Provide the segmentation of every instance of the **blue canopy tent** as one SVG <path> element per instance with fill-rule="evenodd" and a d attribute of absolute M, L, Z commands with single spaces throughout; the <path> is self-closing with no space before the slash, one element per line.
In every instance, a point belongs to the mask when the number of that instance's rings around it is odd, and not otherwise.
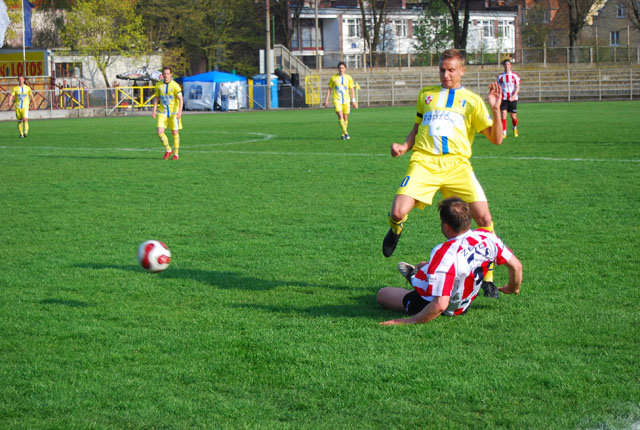
<path fill-rule="evenodd" d="M 185 109 L 190 110 L 214 110 L 215 104 L 218 104 L 222 110 L 235 110 L 242 109 L 247 107 L 247 78 L 229 73 L 215 71 L 205 73 L 183 78 L 182 80 Z"/>

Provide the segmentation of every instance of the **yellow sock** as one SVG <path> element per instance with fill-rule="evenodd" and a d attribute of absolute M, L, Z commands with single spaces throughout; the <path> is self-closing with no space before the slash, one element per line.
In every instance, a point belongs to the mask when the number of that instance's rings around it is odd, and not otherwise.
<path fill-rule="evenodd" d="M 24 122 L 23 125 L 24 135 L 26 136 L 28 134 L 29 130 L 29 124 L 28 122 Z"/>
<path fill-rule="evenodd" d="M 20 121 L 18 123 L 18 128 L 20 136 L 23 136 L 24 134 L 23 127 L 23 123 L 24 122 Z"/>
<path fill-rule="evenodd" d="M 168 141 L 167 135 L 163 133 L 158 135 L 161 141 L 165 148 L 166 152 L 171 152 L 171 148 Z"/>
<path fill-rule="evenodd" d="M 400 235 L 402 233 L 403 227 L 404 222 L 408 219 L 408 214 L 404 216 L 402 220 L 398 221 L 395 221 L 389 214 L 388 221 L 390 226 L 393 231 L 396 235 Z"/>
<path fill-rule="evenodd" d="M 173 135 L 174 151 L 174 155 L 178 155 L 180 144 L 180 138 L 179 134 L 175 134 L 177 135 Z"/>
<path fill-rule="evenodd" d="M 341 128 L 342 132 L 343 135 L 348 133 L 347 132 L 346 125 L 344 120 L 339 120 L 339 124 Z"/>
<path fill-rule="evenodd" d="M 495 264 L 491 263 L 488 267 L 488 270 L 483 279 L 486 282 L 493 282 L 494 278 L 493 276 L 493 272 Z M 493 233 L 494 231 L 494 226 L 493 221 L 489 226 L 483 227 L 478 227 L 480 228 L 488 231 Z"/>
<path fill-rule="evenodd" d="M 345 133 L 348 134 L 348 126 L 349 122 L 347 121 L 345 121 Z"/>

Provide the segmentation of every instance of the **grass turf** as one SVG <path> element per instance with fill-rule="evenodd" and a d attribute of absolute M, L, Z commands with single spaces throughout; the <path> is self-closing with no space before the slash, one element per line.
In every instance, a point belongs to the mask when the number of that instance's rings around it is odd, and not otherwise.
<path fill-rule="evenodd" d="M 0 276 L 0 426 L 4 428 L 183 428 L 187 427 L 266 428 L 627 428 L 640 421 L 639 313 L 640 173 L 640 102 L 521 104 L 518 140 L 510 136 L 500 148 L 478 136 L 471 163 L 488 196 L 498 234 L 524 263 L 523 293 L 494 300 L 478 297 L 467 315 L 409 327 L 380 327 L 377 322 L 398 316 L 376 305 L 375 294 L 382 285 L 404 285 L 394 264 L 428 258 L 429 249 L 442 240 L 435 208 L 412 212 L 395 256 L 385 260 L 380 250 L 391 200 L 407 166 L 408 158 L 390 159 L 389 143 L 402 140 L 412 127 L 414 108 L 379 108 L 354 110 L 349 121 L 352 140 L 343 143 L 333 111 L 324 110 L 185 115 L 180 161 L 164 161 L 151 117 L 32 121 L 29 139 L 18 139 L 15 123 L 0 123 L 3 234 L 0 243 L 3 266 Z M 153 238 L 166 242 L 174 255 L 170 269 L 154 276 L 141 270 L 134 259 L 138 243 Z M 506 281 L 506 269 L 497 269 L 497 283 Z"/>

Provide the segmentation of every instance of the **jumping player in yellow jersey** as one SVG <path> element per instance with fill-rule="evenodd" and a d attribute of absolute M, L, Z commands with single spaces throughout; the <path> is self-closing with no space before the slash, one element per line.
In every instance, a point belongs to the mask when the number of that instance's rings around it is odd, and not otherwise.
<path fill-rule="evenodd" d="M 469 160 L 475 133 L 483 133 L 492 144 L 501 145 L 503 137 L 500 108 L 502 97 L 501 88 L 495 81 L 489 85 L 488 101 L 491 113 L 487 109 L 481 97 L 461 86 L 461 79 L 465 72 L 465 58 L 459 50 L 449 49 L 442 54 L 439 64 L 441 85 L 424 87 L 419 94 L 417 102 L 417 114 L 413 128 L 402 144 L 395 143 L 391 145 L 391 157 L 398 157 L 413 149 L 413 154 L 410 160 L 408 170 L 395 196 L 389 216 L 390 228 L 383 242 L 383 256 L 390 257 L 395 249 L 410 211 L 415 207 L 422 209 L 427 205 L 431 205 L 435 193 L 440 190 L 444 198 L 456 196 L 468 203 L 473 217 L 479 228 L 493 233 L 493 224 L 487 200 L 480 184 L 476 178 Z M 489 271 L 485 276 L 482 286 L 486 296 L 497 297 L 498 292 L 493 283 L 493 272 Z"/>
<path fill-rule="evenodd" d="M 348 132 L 348 118 L 350 111 L 349 103 L 351 102 L 354 108 L 357 108 L 357 103 L 355 95 L 355 87 L 352 77 L 346 74 L 346 64 L 341 61 L 338 65 L 338 74 L 332 76 L 329 81 L 329 88 L 326 95 L 325 107 L 329 107 L 329 99 L 331 95 L 342 133 L 341 139 L 346 140 L 350 139 Z"/>
<path fill-rule="evenodd" d="M 16 102 L 15 108 L 16 112 L 16 117 L 18 121 L 18 127 L 20 138 L 26 138 L 28 134 L 29 130 L 28 115 L 30 106 L 35 107 L 32 95 L 32 90 L 29 86 L 25 84 L 25 77 L 19 74 L 18 78 L 19 86 L 14 87 L 10 95 L 9 106 Z"/>
<path fill-rule="evenodd" d="M 168 160 L 173 153 L 172 160 L 179 160 L 179 154 L 180 140 L 179 131 L 182 127 L 181 119 L 184 102 L 181 87 L 172 78 L 172 72 L 170 67 L 164 67 L 162 73 L 163 81 L 157 83 L 153 100 L 153 118 L 157 118 L 157 132 L 160 139 L 165 148 L 164 160 Z M 172 131 L 174 147 L 172 151 L 168 139 L 164 132 L 167 127 Z M 158 113 L 158 104 L 160 104 L 160 108 Z"/>

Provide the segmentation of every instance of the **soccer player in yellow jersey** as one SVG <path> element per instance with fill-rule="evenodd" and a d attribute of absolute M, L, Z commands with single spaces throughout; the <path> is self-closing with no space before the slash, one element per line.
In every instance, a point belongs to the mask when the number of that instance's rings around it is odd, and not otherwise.
<path fill-rule="evenodd" d="M 346 140 L 350 139 L 348 132 L 348 118 L 350 111 L 350 107 L 349 103 L 351 102 L 354 108 L 357 108 L 357 103 L 355 95 L 355 87 L 352 77 L 346 74 L 346 64 L 341 61 L 338 65 L 338 74 L 332 76 L 329 81 L 329 88 L 326 95 L 325 107 L 329 107 L 329 99 L 331 95 L 342 133 L 341 139 Z"/>
<path fill-rule="evenodd" d="M 30 106 L 35 107 L 32 95 L 32 90 L 29 86 L 25 84 L 25 77 L 21 74 L 18 79 L 19 86 L 14 87 L 10 95 L 9 106 L 11 106 L 15 100 L 16 117 L 18 121 L 18 127 L 20 138 L 26 138 L 28 134 L 29 130 L 28 115 Z"/>
<path fill-rule="evenodd" d="M 465 60 L 463 54 L 455 49 L 449 49 L 442 54 L 439 64 L 441 85 L 423 87 L 419 94 L 417 102 L 417 115 L 412 129 L 402 144 L 395 143 L 391 145 L 391 157 L 398 157 L 410 150 L 413 152 L 407 172 L 395 196 L 389 216 L 390 229 L 383 242 L 383 256 L 390 257 L 395 249 L 410 211 L 415 207 L 422 209 L 427 205 L 431 205 L 435 193 L 440 190 L 444 198 L 456 196 L 468 203 L 473 217 L 479 227 L 493 233 L 493 223 L 485 193 L 476 178 L 469 160 L 472 153 L 471 147 L 476 133 L 483 133 L 492 144 L 501 145 L 503 138 L 500 107 L 502 95 L 500 86 L 495 82 L 490 84 L 487 98 L 490 108 L 490 113 L 481 97 L 461 86 L 461 80 L 465 72 Z M 482 286 L 486 296 L 497 297 L 497 289 L 493 284 L 493 274 L 491 270 L 484 278 Z"/>
<path fill-rule="evenodd" d="M 168 160 L 173 153 L 172 160 L 179 160 L 179 154 L 180 140 L 179 131 L 182 127 L 181 119 L 184 102 L 181 87 L 172 78 L 172 71 L 170 67 L 164 67 L 162 73 L 163 81 L 156 83 L 155 96 L 153 100 L 153 118 L 157 120 L 157 132 L 160 139 L 165 148 L 164 160 Z M 172 131 L 174 147 L 172 150 L 165 132 L 166 127 Z M 158 111 L 158 104 L 161 105 Z"/>

